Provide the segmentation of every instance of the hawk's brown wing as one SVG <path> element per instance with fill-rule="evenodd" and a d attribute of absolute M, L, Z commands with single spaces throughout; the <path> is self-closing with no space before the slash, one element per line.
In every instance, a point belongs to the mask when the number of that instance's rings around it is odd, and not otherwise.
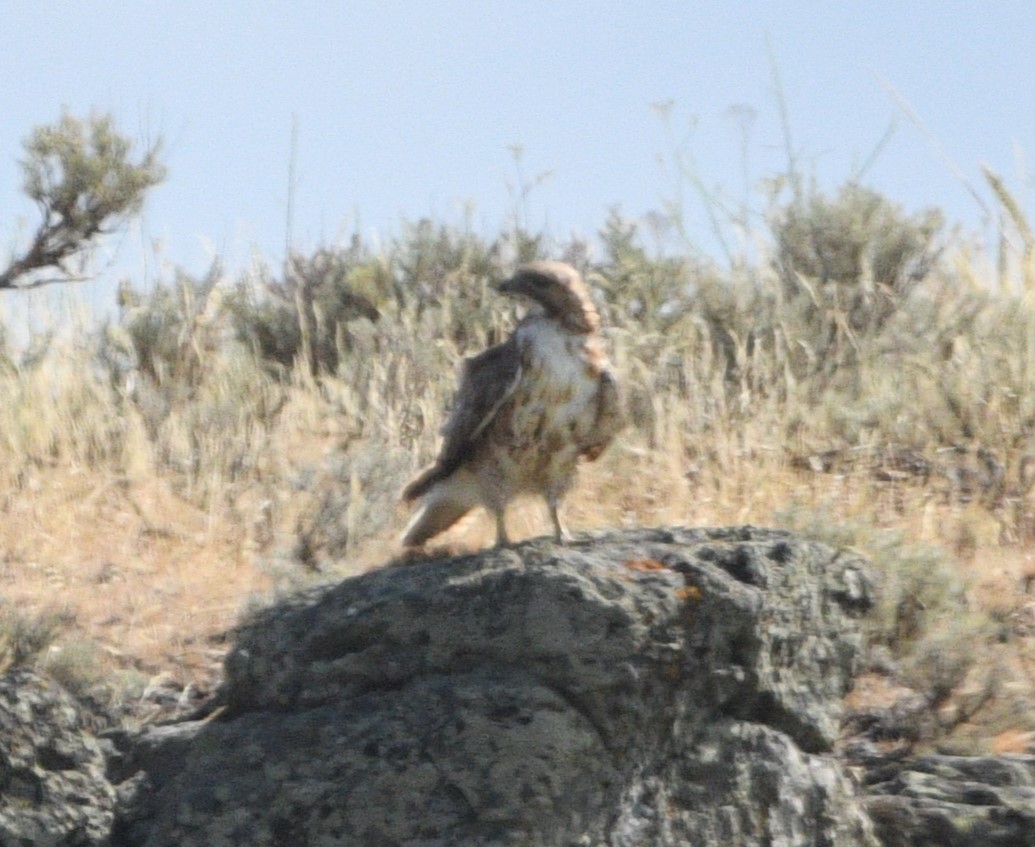
<path fill-rule="evenodd" d="M 513 336 L 508 341 L 490 348 L 478 355 L 465 360 L 453 409 L 442 430 L 443 444 L 435 464 L 422 473 L 403 490 L 403 499 L 412 500 L 423 495 L 434 484 L 455 472 L 471 454 L 503 405 L 512 396 L 520 381 L 523 371 L 517 345 Z"/>
<path fill-rule="evenodd" d="M 589 461 L 596 461 L 625 424 L 620 391 L 616 377 L 608 368 L 600 373 L 596 400 L 597 406 L 594 426 L 591 438 L 581 445 L 580 454 Z"/>

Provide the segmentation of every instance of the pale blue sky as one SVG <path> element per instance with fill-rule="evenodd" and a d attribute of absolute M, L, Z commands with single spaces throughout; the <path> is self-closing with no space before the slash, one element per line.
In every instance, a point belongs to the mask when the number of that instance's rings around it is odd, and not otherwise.
<path fill-rule="evenodd" d="M 1027 203 L 1034 186 L 1023 160 L 1035 151 L 1035 4 L 1030 1 L 754 2 L 593 2 L 327 1 L 28 2 L 5 0 L 0 21 L 0 246 L 7 252 L 36 215 L 20 192 L 21 142 L 34 126 L 56 120 L 63 105 L 80 115 L 94 108 L 113 112 L 121 128 L 142 143 L 162 135 L 170 177 L 151 196 L 140 226 L 110 244 L 118 258 L 106 276 L 128 272 L 141 283 L 161 272 L 162 261 L 201 273 L 215 252 L 239 268 L 254 249 L 275 264 L 284 252 L 292 121 L 298 126 L 293 239 L 304 250 L 353 230 L 389 237 L 420 216 L 460 222 L 465 204 L 473 205 L 473 225 L 487 234 L 499 230 L 514 207 L 512 145 L 523 145 L 526 176 L 552 172 L 528 197 L 529 225 L 559 238 L 596 232 L 614 204 L 636 219 L 677 193 L 677 180 L 658 163 L 672 143 L 651 103 L 673 100 L 672 126 L 706 186 L 739 201 L 748 185 L 785 171 L 787 159 L 769 50 L 779 68 L 796 157 L 830 187 L 854 175 L 891 128 L 891 137 L 865 175 L 866 182 L 911 209 L 938 205 L 950 219 L 977 229 L 983 212 L 948 160 L 987 198 L 979 166 L 987 161 Z M 705 249 L 713 249 L 704 213 L 688 194 L 687 219 Z M 757 113 L 745 146 L 735 110 L 743 105 Z M 892 90 L 912 106 L 924 129 L 909 119 Z M 93 296 L 112 291 L 103 273 Z"/>

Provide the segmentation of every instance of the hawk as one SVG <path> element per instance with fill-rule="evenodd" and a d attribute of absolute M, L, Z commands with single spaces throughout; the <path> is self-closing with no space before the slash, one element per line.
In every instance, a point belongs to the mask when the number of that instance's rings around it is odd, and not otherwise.
<path fill-rule="evenodd" d="M 464 361 L 454 406 L 442 430 L 443 441 L 437 460 L 407 485 L 402 494 L 404 501 L 422 500 L 403 534 L 403 545 L 418 546 L 447 529 L 476 506 L 484 506 L 495 518 L 497 546 L 509 544 L 503 515 L 509 501 L 522 494 L 537 494 L 546 498 L 556 540 L 564 541 L 568 536 L 559 514 L 560 503 L 573 483 L 579 459 L 597 460 L 622 426 L 617 379 L 605 354 L 599 332 L 600 319 L 585 284 L 575 268 L 562 262 L 540 261 L 520 266 L 513 277 L 500 284 L 498 291 L 524 300 L 530 309 L 506 341 Z"/>

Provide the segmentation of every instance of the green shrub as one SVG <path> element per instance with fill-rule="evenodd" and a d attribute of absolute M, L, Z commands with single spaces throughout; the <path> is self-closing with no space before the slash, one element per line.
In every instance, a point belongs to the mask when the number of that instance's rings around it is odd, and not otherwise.
<path fill-rule="evenodd" d="M 911 294 L 930 275 L 942 250 L 935 243 L 942 226 L 941 214 L 931 210 L 910 217 L 884 196 L 854 183 L 846 183 L 832 200 L 816 189 L 771 213 L 775 265 L 785 300 L 800 324 L 798 336 L 811 346 L 813 367 L 832 368 L 855 362 L 857 349 L 864 339 L 881 332 Z"/>
<path fill-rule="evenodd" d="M 0 674 L 13 667 L 30 666 L 35 665 L 43 654 L 54 642 L 68 623 L 67 616 L 56 613 L 47 613 L 39 615 L 26 615 L 6 602 L 0 601 Z"/>

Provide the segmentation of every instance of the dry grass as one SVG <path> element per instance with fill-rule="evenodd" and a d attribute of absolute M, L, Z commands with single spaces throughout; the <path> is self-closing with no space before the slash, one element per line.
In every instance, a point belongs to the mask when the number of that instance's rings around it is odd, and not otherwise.
<path fill-rule="evenodd" d="M 536 238 L 488 245 L 422 223 L 403 242 L 374 255 L 357 245 L 296 260 L 283 281 L 177 280 L 147 296 L 126 291 L 118 323 L 37 347 L 31 356 L 0 356 L 0 604 L 60 624 L 40 661 L 130 699 L 155 676 L 208 686 L 218 673 L 224 634 L 248 606 L 279 590 L 377 567 L 399 553 L 396 538 L 406 518 L 395 497 L 409 474 L 433 455 L 459 358 L 501 337 L 512 319 L 488 288 Z M 793 265 L 794 251 L 724 274 L 683 259 L 649 258 L 624 223 L 613 218 L 604 234 L 605 256 L 591 264 L 581 244 L 566 248 L 593 284 L 609 324 L 613 357 L 627 387 L 630 426 L 599 462 L 585 466 L 565 509 L 573 529 L 670 524 L 783 524 L 872 555 L 884 592 L 871 637 L 895 657 L 894 683 L 922 689 L 941 716 L 940 733 L 986 746 L 1035 733 L 1035 603 L 1035 506 L 1030 489 L 1035 455 L 1035 308 L 1026 295 L 981 290 L 973 258 L 944 260 L 925 279 L 898 276 L 881 250 L 883 282 L 875 279 L 864 256 L 845 279 L 815 280 Z M 911 226 L 866 194 L 862 199 L 882 229 L 872 233 L 846 211 L 861 256 L 869 238 L 923 253 L 904 257 L 902 268 L 926 267 L 929 219 L 902 239 L 894 228 Z M 518 503 L 507 518 L 515 539 L 543 534 L 548 524 L 541 503 Z M 475 549 L 489 542 L 493 527 L 476 514 L 442 538 L 444 546 Z M 995 692 L 974 715 L 959 705 L 989 693 L 989 668 L 999 675 Z M 799 214 L 783 238 L 808 228 Z"/>
<path fill-rule="evenodd" d="M 250 594 L 268 589 L 269 579 L 245 556 L 242 534 L 237 528 L 202 511 L 171 494 L 160 481 L 101 479 L 59 468 L 46 470 L 11 499 L 0 534 L 0 578 L 4 601 L 25 612 L 63 612 L 68 622 L 67 638 L 94 640 L 103 654 L 103 664 L 110 668 L 134 669 L 150 676 L 170 669 L 184 681 L 211 673 L 221 656 L 206 639 L 232 625 Z"/>

